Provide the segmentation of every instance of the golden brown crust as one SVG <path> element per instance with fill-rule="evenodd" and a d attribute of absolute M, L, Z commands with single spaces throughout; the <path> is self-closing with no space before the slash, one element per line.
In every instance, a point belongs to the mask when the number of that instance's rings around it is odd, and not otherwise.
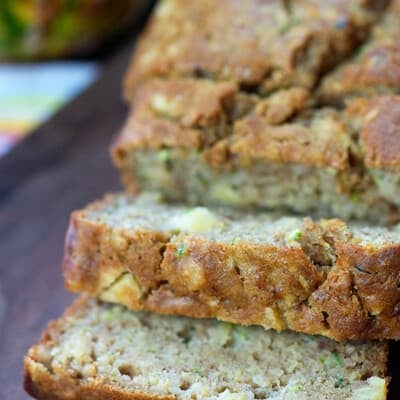
<path fill-rule="evenodd" d="M 246 26 L 238 30 L 240 24 L 239 15 L 246 15 L 254 22 L 263 22 L 265 29 L 263 33 L 267 39 L 271 36 L 270 32 L 277 29 L 278 21 L 283 19 L 285 14 L 279 1 L 275 0 L 262 8 L 255 2 L 249 2 L 245 3 L 246 11 L 241 8 L 239 2 L 229 1 L 216 2 L 208 1 L 189 3 L 177 0 L 163 2 L 156 11 L 148 26 L 145 34 L 140 42 L 125 81 L 125 96 L 130 97 L 132 87 L 137 86 L 139 81 L 150 76 L 164 76 L 173 74 L 183 76 L 199 74 L 211 75 L 220 74 L 227 78 L 236 77 L 247 82 L 252 82 L 261 78 L 266 70 L 267 58 L 258 34 L 252 37 Z M 216 43 L 212 47 L 209 42 Z M 218 41 L 222 37 L 224 41 Z M 229 20 L 230 24 L 225 23 Z"/>
<path fill-rule="evenodd" d="M 360 115 L 362 118 L 360 138 L 363 149 L 365 166 L 375 168 L 397 168 L 400 164 L 400 96 L 380 96 L 369 99 L 361 99 L 352 101 L 348 108 L 350 114 Z"/>
<path fill-rule="evenodd" d="M 231 119 L 235 117 L 235 113 L 240 113 L 249 106 L 251 100 L 243 96 L 236 98 L 238 91 L 234 84 L 226 82 L 215 83 L 202 79 L 173 79 L 166 81 L 155 79 L 142 86 L 136 93 L 132 101 L 132 111 L 130 117 L 114 143 L 111 150 L 113 158 L 117 165 L 122 165 L 128 152 L 138 148 L 150 148 L 177 147 L 197 149 L 211 144 L 220 138 L 231 134 Z"/>
<path fill-rule="evenodd" d="M 201 137 L 201 131 L 194 129 L 189 129 L 181 127 L 174 122 L 163 119 L 159 119 L 150 117 L 137 117 L 135 116 L 127 122 L 113 146 L 112 151 L 117 152 L 127 151 L 138 148 L 149 148 L 176 147 L 200 148 L 202 142 Z"/>
<path fill-rule="evenodd" d="M 291 314 L 291 321 L 295 326 L 299 323 L 306 333 L 313 333 L 316 325 L 325 326 L 331 333 L 333 337 L 341 339 L 349 338 L 354 339 L 367 335 L 373 338 L 399 338 L 400 318 L 398 304 L 400 300 L 398 284 L 400 277 L 400 272 L 396 265 L 400 252 L 399 245 L 387 245 L 380 249 L 357 245 L 353 243 L 336 242 L 337 261 L 328 274 L 327 278 L 309 298 L 307 306 L 303 306 Z M 312 324 L 308 327 L 305 320 L 312 319 Z M 304 312 L 304 318 L 300 317 Z"/>
<path fill-rule="evenodd" d="M 265 92 L 295 85 L 312 87 L 322 72 L 331 67 L 347 56 L 366 35 L 372 22 L 379 16 L 384 1 L 372 3 L 359 0 L 351 2 L 334 0 L 319 2 L 312 0 L 295 1 L 287 8 L 283 2 L 275 0 L 267 2 L 253 1 L 242 2 L 235 0 L 188 2 L 181 0 L 164 0 L 157 8 L 137 49 L 125 81 L 125 89 L 126 97 L 130 98 L 136 87 L 149 77 L 194 76 L 204 76 L 217 80 L 230 80 L 247 85 L 258 85 L 261 92 Z"/>
<path fill-rule="evenodd" d="M 66 282 L 68 290 L 78 291 L 80 286 L 84 284 L 87 292 L 91 293 L 106 289 L 121 274 L 125 271 L 126 265 L 130 265 L 134 274 L 144 286 L 150 289 L 156 286 L 160 279 L 159 266 L 162 260 L 162 254 L 169 236 L 163 232 L 140 231 L 127 231 L 122 235 L 116 238 L 112 230 L 101 224 L 82 219 L 79 211 L 71 215 L 71 220 L 66 237 L 63 270 L 64 274 L 72 278 Z M 77 262 L 82 266 L 78 270 L 74 267 Z M 103 271 L 103 277 L 98 274 L 98 269 Z M 111 275 L 106 278 L 109 269 Z M 93 207 L 98 206 L 94 203 Z"/>
<path fill-rule="evenodd" d="M 100 399 L 109 400 L 171 400 L 171 397 L 152 396 L 140 393 L 128 393 L 115 387 L 108 386 L 102 382 L 79 383 L 79 380 L 66 376 L 60 376 L 52 374 L 41 364 L 33 360 L 31 357 L 27 356 L 24 362 L 25 371 L 24 376 L 24 388 L 31 396 L 39 400 L 68 400 L 75 399 L 96 400 Z"/>
<path fill-rule="evenodd" d="M 381 22 L 376 25 L 372 33 L 371 38 L 351 61 L 344 64 L 324 78 L 319 93 L 325 101 L 342 102 L 346 96 L 369 96 L 381 93 L 398 93 L 398 89 L 400 85 L 400 48 L 399 44 L 400 34 L 400 1 L 394 0 L 387 11 Z"/>
<path fill-rule="evenodd" d="M 280 163 L 284 162 L 311 165 L 318 167 L 332 167 L 339 170 L 348 167 L 348 151 L 349 143 L 348 132 L 343 124 L 333 118 L 325 118 L 326 123 L 323 130 L 317 125 L 307 127 L 299 123 L 285 124 L 277 126 L 269 125 L 266 120 L 260 116 L 253 114 L 237 123 L 235 127 L 235 134 L 229 151 L 234 155 L 245 157 L 249 160 L 262 160 Z"/>
<path fill-rule="evenodd" d="M 255 110 L 256 114 L 264 116 L 267 123 L 271 125 L 277 125 L 284 122 L 306 108 L 306 103 L 310 96 L 310 92 L 304 88 L 296 87 L 278 91 L 269 97 L 258 102 Z"/>
<path fill-rule="evenodd" d="M 400 290 L 398 286 L 400 271 L 396 262 L 400 254 L 399 244 L 373 246 L 356 242 L 342 221 L 332 220 L 313 224 L 306 220 L 303 231 L 304 240 L 324 224 L 323 237 L 311 236 L 314 250 L 298 247 L 255 244 L 239 241 L 233 244 L 216 242 L 184 233 L 172 238 L 171 234 L 154 231 L 145 232 L 112 228 L 103 223 L 88 221 L 83 210 L 72 215 L 71 225 L 76 232 L 74 241 L 68 241 L 64 264 L 64 275 L 68 289 L 122 303 L 133 309 L 140 309 L 166 314 L 177 314 L 201 318 L 214 317 L 236 323 L 262 325 L 267 328 L 284 329 L 323 335 L 340 340 L 365 338 L 374 339 L 400 339 Z M 329 259 L 321 256 L 324 252 L 320 245 L 333 246 L 337 258 Z M 123 281 L 119 279 L 129 273 L 133 280 Z"/>
<path fill-rule="evenodd" d="M 366 51 L 358 60 L 345 66 L 333 75 L 327 76 L 321 87 L 319 94 L 324 101 L 333 102 L 341 102 L 348 96 L 368 96 L 387 93 L 397 93 L 397 89 L 400 85 L 400 45 L 397 43 L 378 46 Z"/>
<path fill-rule="evenodd" d="M 227 244 L 208 242 L 203 239 L 183 236 L 181 240 L 185 243 L 185 255 L 176 257 L 177 245 L 173 243 L 168 243 L 161 267 L 163 275 L 163 280 L 168 282 L 168 287 L 174 292 L 175 297 L 188 296 L 194 298 L 198 303 L 208 305 L 209 316 L 216 316 L 221 319 L 244 324 L 262 324 L 265 319 L 266 310 L 270 308 L 273 315 L 272 321 L 266 321 L 265 326 L 272 322 L 274 329 L 284 329 L 285 325 L 279 314 L 306 299 L 322 280 L 322 275 L 310 262 L 300 249 L 279 249 L 266 245 L 255 245 L 239 243 L 234 246 Z M 169 313 L 167 308 L 163 306 L 162 311 Z"/>
<path fill-rule="evenodd" d="M 175 79 L 167 81 L 150 81 L 139 89 L 132 104 L 132 111 L 123 129 L 113 145 L 111 151 L 115 164 L 129 177 L 127 162 L 131 153 L 138 150 L 172 148 L 203 149 L 205 158 L 212 166 L 228 166 L 230 159 L 240 159 L 239 168 L 257 160 L 276 163 L 293 163 L 318 167 L 329 167 L 339 170 L 348 170 L 349 177 L 352 173 L 349 153 L 363 153 L 366 167 L 389 168 L 396 167 L 400 161 L 400 152 L 397 128 L 400 112 L 399 97 L 392 95 L 353 100 L 344 112 L 327 108 L 302 114 L 296 118 L 297 113 L 305 109 L 309 93 L 300 87 L 280 91 L 264 101 L 250 96 L 241 96 L 234 85 L 227 83 L 214 83 L 200 79 Z"/>
<path fill-rule="evenodd" d="M 348 165 L 348 150 L 350 142 L 350 133 L 344 122 L 345 118 L 340 113 L 328 109 L 307 118 L 284 123 L 305 108 L 309 92 L 301 88 L 295 88 L 279 91 L 265 101 L 247 96 L 240 96 L 234 85 L 226 83 L 213 83 L 208 81 L 195 79 L 173 79 L 166 81 L 150 81 L 139 89 L 133 101 L 131 113 L 122 131 L 112 147 L 112 153 L 115 163 L 123 170 L 129 153 L 139 149 L 156 149 L 180 147 L 195 150 L 205 148 L 208 152 L 206 157 L 212 165 L 226 164 L 226 158 L 218 154 L 218 149 L 249 160 L 263 160 L 269 162 L 285 162 L 343 169 Z M 228 148 L 224 150 L 221 143 L 228 143 Z"/>
<path fill-rule="evenodd" d="M 224 112 L 224 107 L 228 108 L 228 103 L 233 101 L 233 97 L 238 91 L 237 86 L 229 82 L 213 82 L 203 79 L 171 79 L 167 81 L 159 79 L 155 79 L 140 87 L 136 92 L 132 103 L 135 113 L 141 115 L 162 116 L 169 120 L 179 121 L 179 124 L 184 127 L 208 127 L 216 124 Z"/>

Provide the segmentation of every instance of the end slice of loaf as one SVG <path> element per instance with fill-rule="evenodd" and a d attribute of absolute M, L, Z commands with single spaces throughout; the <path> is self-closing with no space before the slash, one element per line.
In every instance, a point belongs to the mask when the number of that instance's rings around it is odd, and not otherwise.
<path fill-rule="evenodd" d="M 211 320 L 202 321 L 185 318 L 159 316 L 140 312 L 134 313 L 119 306 L 106 304 L 91 300 L 79 299 L 60 319 L 50 323 L 39 344 L 32 347 L 25 358 L 25 389 L 38 399 L 68 400 L 75 399 L 96 400 L 201 399 L 239 400 L 254 399 L 324 399 L 381 400 L 386 399 L 386 370 L 387 344 L 378 342 L 341 344 L 322 337 L 315 337 L 287 332 L 280 334 L 257 327 L 245 328 Z"/>
<path fill-rule="evenodd" d="M 227 209 L 188 208 L 176 205 L 167 205 L 148 195 L 132 197 L 116 194 L 72 214 L 70 225 L 67 235 L 63 271 L 67 288 L 109 301 L 123 304 L 132 309 L 202 318 L 215 317 L 224 321 L 246 325 L 257 325 L 278 330 L 288 329 L 311 334 L 319 334 L 339 340 L 356 339 L 400 339 L 400 226 L 385 228 L 351 225 L 337 219 L 314 221 L 297 217 L 285 217 L 263 213 L 250 215 Z"/>

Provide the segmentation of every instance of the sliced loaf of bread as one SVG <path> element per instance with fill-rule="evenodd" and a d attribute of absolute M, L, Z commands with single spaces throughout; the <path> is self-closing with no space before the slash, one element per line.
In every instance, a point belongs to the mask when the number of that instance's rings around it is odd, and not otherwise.
<path fill-rule="evenodd" d="M 166 200 L 189 202 L 195 205 L 227 205 L 242 209 L 266 209 L 318 214 L 323 217 L 351 218 L 381 222 L 397 217 L 400 212 L 400 98 L 399 94 L 400 74 L 400 1 L 331 0 L 279 1 L 233 0 L 186 2 L 182 0 L 164 0 L 159 2 L 144 34 L 137 47 L 125 80 L 125 94 L 130 103 L 130 115 L 112 146 L 112 156 L 126 186 L 131 191 L 158 190 Z"/>
<path fill-rule="evenodd" d="M 119 306 L 106 304 L 91 300 L 80 299 L 58 320 L 50 323 L 39 344 L 30 349 L 25 359 L 25 389 L 38 399 L 67 400 L 75 399 L 96 400 L 137 400 L 208 399 L 231 400 L 269 399 L 273 400 L 312 399 L 336 400 L 340 399 L 363 400 L 386 400 L 387 377 L 386 372 L 387 347 L 383 342 L 338 343 L 322 337 L 315 337 L 287 332 L 279 334 L 272 331 L 267 332 L 259 327 L 242 327 L 210 320 L 201 321 L 182 317 L 167 317 L 139 312 L 134 313 Z"/>
<path fill-rule="evenodd" d="M 257 325 L 278 330 L 290 329 L 299 332 L 322 335 L 340 340 L 365 338 L 374 339 L 400 339 L 400 227 L 383 228 L 347 224 L 339 220 L 326 220 L 314 221 L 297 217 L 284 217 L 266 213 L 250 215 L 227 209 L 188 208 L 176 205 L 166 205 L 145 194 L 137 197 L 115 194 L 72 214 L 70 225 L 67 235 L 63 271 L 68 289 L 125 305 L 132 309 L 202 318 L 215 317 L 224 321 L 246 325 Z"/>

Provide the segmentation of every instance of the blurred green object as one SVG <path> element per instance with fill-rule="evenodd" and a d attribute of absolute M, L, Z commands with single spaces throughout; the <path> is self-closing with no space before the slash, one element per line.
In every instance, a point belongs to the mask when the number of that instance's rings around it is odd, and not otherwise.
<path fill-rule="evenodd" d="M 0 0 L 0 60 L 24 60 L 40 58 L 55 58 L 63 56 L 74 56 L 93 51 L 109 37 L 127 27 L 134 17 L 141 13 L 147 2 L 146 0 Z"/>

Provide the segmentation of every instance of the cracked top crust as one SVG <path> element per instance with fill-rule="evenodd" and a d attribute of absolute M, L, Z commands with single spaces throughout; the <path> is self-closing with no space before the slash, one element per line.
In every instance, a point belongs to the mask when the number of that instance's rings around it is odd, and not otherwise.
<path fill-rule="evenodd" d="M 163 0 L 157 9 L 137 50 L 125 82 L 125 93 L 129 99 L 135 88 L 145 80 L 152 77 L 167 77 L 178 76 L 205 77 L 215 80 L 231 80 L 241 85 L 257 86 L 260 93 L 268 93 L 277 89 L 292 86 L 313 87 L 319 78 L 320 74 L 344 59 L 366 36 L 372 23 L 378 18 L 381 10 L 387 1 L 346 0 L 332 0 L 324 1 L 308 0 L 298 1 L 258 0 L 246 1 L 232 0 L 187 2 L 182 0 Z"/>
<path fill-rule="evenodd" d="M 348 132 L 344 123 L 339 120 L 335 112 L 316 114 L 313 119 L 306 123 L 299 121 L 275 126 L 269 125 L 267 119 L 255 114 L 250 115 L 237 123 L 230 147 L 230 152 L 241 157 L 257 160 L 261 159 L 279 163 L 287 162 L 324 167 L 330 167 L 340 170 L 346 168 L 348 164 L 348 148 L 350 143 Z"/>
<path fill-rule="evenodd" d="M 218 139 L 230 134 L 230 127 L 231 121 L 249 108 L 253 102 L 249 96 L 245 96 L 240 94 L 236 85 L 229 82 L 213 82 L 203 79 L 184 79 L 167 80 L 155 79 L 140 87 L 135 94 L 132 104 L 133 108 L 132 117 L 127 122 L 115 144 L 116 148 L 139 148 L 157 148 L 165 146 L 171 147 L 176 146 L 192 148 L 199 148 L 213 143 Z"/>
<path fill-rule="evenodd" d="M 400 96 L 382 96 L 369 99 L 370 100 L 362 99 L 356 100 L 350 103 L 349 109 L 350 113 L 361 115 L 363 121 L 361 125 L 361 142 L 365 155 L 364 159 L 367 167 L 378 168 L 391 168 L 400 166 Z"/>
<path fill-rule="evenodd" d="M 279 91 L 265 99 L 255 95 L 241 92 L 236 85 L 226 82 L 213 82 L 204 79 L 176 78 L 165 80 L 150 80 L 136 91 L 129 118 L 113 146 L 113 155 L 116 160 L 123 160 L 131 150 L 177 147 L 204 151 L 204 157 L 211 165 L 223 167 L 235 163 L 244 166 L 252 160 L 263 160 L 278 163 L 292 163 L 343 170 L 350 167 L 350 152 L 362 159 L 367 167 L 391 168 L 400 165 L 400 160 L 397 135 L 399 96 L 374 97 L 369 101 L 361 99 L 352 101 L 343 111 L 326 106 L 312 111 L 308 106 L 310 91 L 297 87 Z"/>
<path fill-rule="evenodd" d="M 116 165 L 123 165 L 123 159 L 130 150 L 171 147 L 205 150 L 204 156 L 213 166 L 230 167 L 240 158 L 239 165 L 244 166 L 253 159 L 282 163 L 295 163 L 320 167 L 331 167 L 338 170 L 352 169 L 354 178 L 360 172 L 350 163 L 385 169 L 398 168 L 400 161 L 397 136 L 394 128 L 397 123 L 396 107 L 398 100 L 395 95 L 400 89 L 400 0 L 386 1 L 275 1 L 254 1 L 242 2 L 231 0 L 184 3 L 179 0 L 164 0 L 158 7 L 134 57 L 125 82 L 126 93 L 131 102 L 131 113 L 120 135 L 112 147 Z M 359 96 L 376 98 L 366 105 L 360 100 L 349 104 L 348 100 Z M 371 122 L 368 107 L 380 114 Z M 378 97 L 383 93 L 394 97 Z M 394 109 L 384 108 L 390 104 Z"/>
<path fill-rule="evenodd" d="M 340 66 L 330 74 L 325 77 L 319 90 L 319 95 L 322 101 L 333 103 L 339 103 L 344 101 L 348 97 L 367 96 L 367 97 L 378 94 L 393 93 L 399 93 L 400 89 L 400 0 L 393 0 L 385 15 L 379 23 L 374 27 L 370 39 L 358 49 L 357 54 L 349 61 Z"/>
<path fill-rule="evenodd" d="M 238 92 L 236 85 L 230 82 L 224 82 L 214 83 L 207 80 L 183 79 L 177 79 L 172 83 L 160 79 L 156 79 L 146 84 L 138 94 L 138 99 L 136 102 L 136 111 L 141 115 L 159 116 L 170 120 L 177 121 L 184 127 L 207 127 L 216 124 L 224 111 L 233 100 L 233 96 Z"/>

